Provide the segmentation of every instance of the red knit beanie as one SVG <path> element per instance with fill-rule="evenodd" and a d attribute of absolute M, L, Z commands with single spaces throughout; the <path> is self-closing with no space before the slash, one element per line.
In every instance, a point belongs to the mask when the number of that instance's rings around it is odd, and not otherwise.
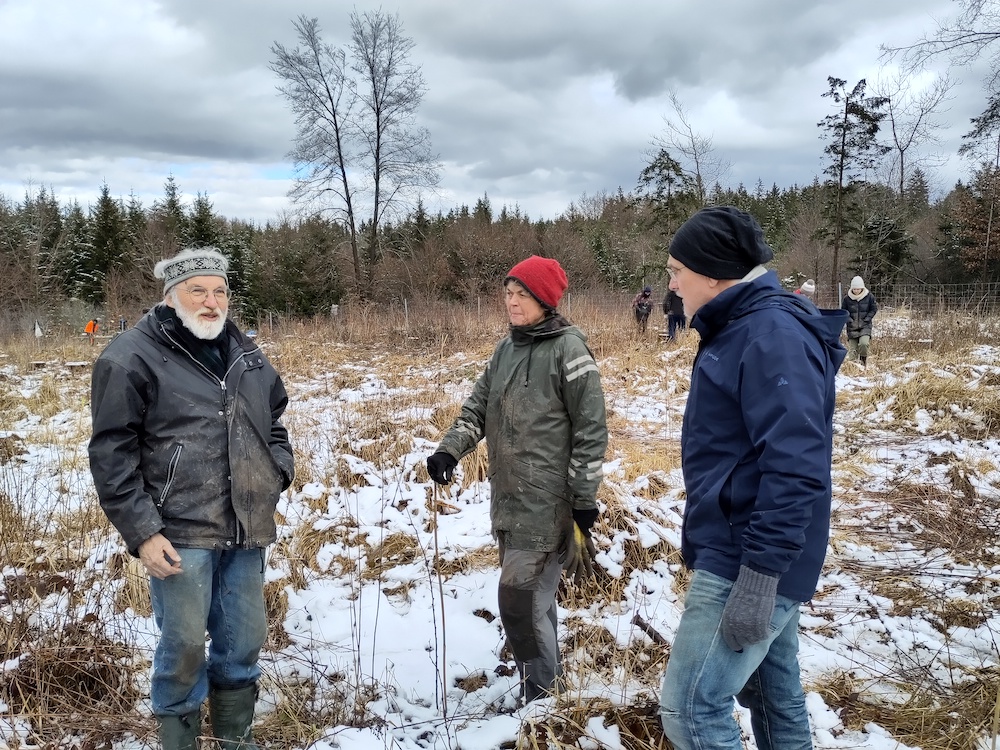
<path fill-rule="evenodd" d="M 556 309 L 568 285 L 567 277 L 563 269 L 556 260 L 533 255 L 517 264 L 511 269 L 505 278 L 504 283 L 512 279 L 521 284 L 539 303 L 552 310 Z"/>

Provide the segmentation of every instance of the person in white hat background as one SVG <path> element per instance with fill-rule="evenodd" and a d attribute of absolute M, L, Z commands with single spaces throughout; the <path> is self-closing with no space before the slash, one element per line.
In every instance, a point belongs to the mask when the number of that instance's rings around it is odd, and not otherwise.
<path fill-rule="evenodd" d="M 155 264 L 154 277 L 164 280 L 164 300 L 108 344 L 94 364 L 91 395 L 93 431 L 89 446 L 90 467 L 102 508 L 122 537 L 126 549 L 140 560 L 148 572 L 154 617 L 160 632 L 153 660 L 151 702 L 164 750 L 195 750 L 201 730 L 201 707 L 207 697 L 213 733 L 223 748 L 256 749 L 251 730 L 260 672 L 258 656 L 267 634 L 263 591 L 266 547 L 276 540 L 274 513 L 280 492 L 291 484 L 294 472 L 292 448 L 280 419 L 288 402 L 283 382 L 257 345 L 227 319 L 230 294 L 227 259 L 214 248 L 195 248 Z M 206 632 L 211 637 L 206 658 Z"/>
<path fill-rule="evenodd" d="M 794 293 L 807 298 L 815 302 L 815 291 L 816 289 L 814 280 L 810 278 L 805 280 L 799 288 Z"/>
<path fill-rule="evenodd" d="M 855 276 L 852 280 L 848 291 L 842 302 L 842 308 L 850 313 L 846 328 L 848 343 L 848 361 L 858 362 L 862 367 L 866 367 L 872 335 L 872 322 L 878 311 L 878 306 L 874 296 L 866 286 L 862 276 Z"/>

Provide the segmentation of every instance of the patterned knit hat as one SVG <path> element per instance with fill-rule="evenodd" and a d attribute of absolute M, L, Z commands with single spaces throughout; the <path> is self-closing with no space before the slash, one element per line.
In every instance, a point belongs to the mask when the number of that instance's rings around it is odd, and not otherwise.
<path fill-rule="evenodd" d="M 217 249 L 210 247 L 184 249 L 172 258 L 159 261 L 154 268 L 154 278 L 164 279 L 164 295 L 172 287 L 182 280 L 198 276 L 218 276 L 227 281 L 228 261 Z"/>
<path fill-rule="evenodd" d="M 814 294 L 815 290 L 815 283 L 813 279 L 808 279 L 801 285 L 800 289 L 801 293 L 808 295 Z"/>
<path fill-rule="evenodd" d="M 568 286 L 568 280 L 562 267 L 556 260 L 533 255 L 517 264 L 512 268 L 504 279 L 504 283 L 510 280 L 518 281 L 542 306 L 550 310 L 555 310 L 564 293 Z"/>

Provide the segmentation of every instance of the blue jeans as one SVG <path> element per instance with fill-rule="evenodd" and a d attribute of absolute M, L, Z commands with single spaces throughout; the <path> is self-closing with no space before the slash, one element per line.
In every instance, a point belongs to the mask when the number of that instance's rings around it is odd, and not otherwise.
<path fill-rule="evenodd" d="M 736 653 L 727 646 L 721 634 L 721 615 L 734 582 L 698 569 L 694 573 L 685 601 L 685 607 L 669 657 L 661 691 L 660 716 L 666 734 L 677 750 L 742 749 L 739 727 L 734 717 L 733 697 L 750 710 L 753 731 L 759 750 L 803 750 L 813 747 L 797 660 L 799 603 L 781 596 L 777 598 L 768 639 Z"/>
<path fill-rule="evenodd" d="M 222 689 L 238 689 L 255 683 L 260 675 L 258 656 L 267 634 L 263 594 L 264 549 L 221 551 L 205 549 L 177 548 L 183 572 L 162 580 L 150 578 L 150 588 L 154 617 L 161 634 L 154 654 L 151 692 L 152 709 L 155 715 L 186 715 L 199 709 L 209 693 L 209 686 Z M 206 630 L 211 639 L 206 660 Z"/>
<path fill-rule="evenodd" d="M 672 341 L 675 340 L 677 331 L 686 329 L 686 318 L 684 315 L 668 314 L 668 331 L 667 338 Z"/>

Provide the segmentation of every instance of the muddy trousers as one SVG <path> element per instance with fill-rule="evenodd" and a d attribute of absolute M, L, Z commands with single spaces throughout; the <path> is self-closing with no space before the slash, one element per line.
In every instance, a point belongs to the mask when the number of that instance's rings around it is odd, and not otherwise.
<path fill-rule="evenodd" d="M 522 682 L 522 697 L 527 703 L 541 696 L 558 692 L 561 688 L 562 667 L 559 649 L 556 595 L 563 569 L 556 552 L 541 552 L 506 548 L 501 531 L 498 536 L 501 567 L 499 590 L 499 610 L 509 646 L 514 656 Z"/>

